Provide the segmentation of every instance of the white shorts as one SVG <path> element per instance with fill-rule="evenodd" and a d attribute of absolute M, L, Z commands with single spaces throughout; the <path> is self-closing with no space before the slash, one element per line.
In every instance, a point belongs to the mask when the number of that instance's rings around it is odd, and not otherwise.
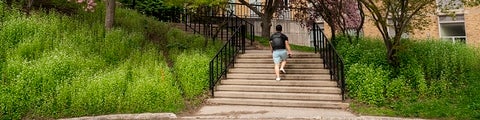
<path fill-rule="evenodd" d="M 280 64 L 280 62 L 285 61 L 287 58 L 287 50 L 285 49 L 276 49 L 278 50 L 274 50 L 272 55 L 274 63 L 276 64 Z"/>

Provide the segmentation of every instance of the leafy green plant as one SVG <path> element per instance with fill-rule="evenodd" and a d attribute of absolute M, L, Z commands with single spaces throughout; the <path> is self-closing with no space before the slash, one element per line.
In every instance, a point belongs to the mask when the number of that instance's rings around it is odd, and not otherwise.
<path fill-rule="evenodd" d="M 178 76 L 177 76 L 181 83 L 184 91 L 186 99 L 194 99 L 194 97 L 200 95 L 206 91 L 209 85 L 208 68 L 209 68 L 208 64 L 210 61 L 211 57 L 201 54 L 197 52 L 186 52 L 177 56 L 175 67 L 175 70 L 179 72 L 177 72 Z"/>
<path fill-rule="evenodd" d="M 46 119 L 118 113 L 163 112 L 177 112 L 182 110 L 185 106 L 181 88 L 177 82 L 174 73 L 185 75 L 180 81 L 186 81 L 190 79 L 189 75 L 193 75 L 199 78 L 206 78 L 205 73 L 183 73 L 167 66 L 165 54 L 168 49 L 158 45 L 157 41 L 182 41 L 187 47 L 185 51 L 196 51 L 183 53 L 184 50 L 176 50 L 181 59 L 189 58 L 189 54 L 194 54 L 198 60 L 195 64 L 185 60 L 178 62 L 181 67 L 191 68 L 184 71 L 208 69 L 203 66 L 214 53 L 220 44 L 215 44 L 200 50 L 192 49 L 202 45 L 204 38 L 199 36 L 192 36 L 171 28 L 166 24 L 125 9 L 118 9 L 117 23 L 115 28 L 108 32 L 104 31 L 102 20 L 104 15 L 101 8 L 92 13 L 80 12 L 69 17 L 55 12 L 45 13 L 41 11 L 36 12 L 28 18 L 13 9 L 6 16 L 0 32 L 0 83 L 0 119 Z M 195 84 L 188 86 L 188 92 L 195 96 L 204 92 L 205 84 Z M 170 38 L 165 35 L 170 31 L 176 36 Z M 160 34 L 160 36 L 148 36 L 152 33 Z M 105 7 L 101 3 L 98 7 Z M 204 79 L 198 79 L 205 83 Z"/>
<path fill-rule="evenodd" d="M 135 9 L 141 13 L 146 15 L 155 17 L 156 18 L 161 21 L 166 21 L 179 20 L 180 16 L 180 15 L 183 11 L 184 10 L 179 7 L 171 5 L 168 5 L 164 2 L 167 0 L 139 0 L 135 1 L 135 5 L 131 0 L 119 0 L 127 7 L 133 8 Z"/>
<path fill-rule="evenodd" d="M 348 88 L 350 96 L 361 102 L 374 105 L 382 105 L 385 101 L 385 89 L 386 83 L 388 79 L 389 72 L 384 70 L 380 67 L 375 67 L 371 65 L 353 64 L 355 65 L 350 66 L 349 70 L 347 73 L 346 84 Z"/>
<path fill-rule="evenodd" d="M 357 112 L 375 115 L 403 116 L 408 117 L 436 118 L 449 119 L 477 119 L 480 113 L 478 105 L 478 101 L 479 95 L 473 93 L 479 91 L 473 88 L 480 86 L 475 81 L 479 79 L 480 73 L 478 72 L 480 64 L 478 59 L 479 55 L 478 49 L 472 48 L 462 44 L 453 44 L 448 42 L 421 40 L 416 41 L 408 40 L 401 41 L 405 46 L 400 48 L 397 58 L 401 61 L 399 67 L 390 67 L 384 59 L 385 51 L 381 44 L 383 43 L 374 39 L 367 38 L 363 38 L 356 43 L 350 44 L 340 36 L 336 47 L 344 59 L 346 68 L 347 87 L 351 98 L 357 103 L 352 107 Z M 384 83 L 384 90 L 380 89 L 374 92 L 375 86 L 379 83 Z M 386 99 L 373 99 L 382 97 Z"/>

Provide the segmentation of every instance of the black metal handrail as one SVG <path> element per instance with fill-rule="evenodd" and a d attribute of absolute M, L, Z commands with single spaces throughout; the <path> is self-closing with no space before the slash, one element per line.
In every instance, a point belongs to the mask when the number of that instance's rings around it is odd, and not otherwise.
<path fill-rule="evenodd" d="M 236 57 L 240 52 L 244 53 L 245 51 L 246 27 L 247 26 L 243 25 L 236 28 L 234 28 L 234 33 L 232 36 L 217 53 L 210 62 L 209 64 L 210 88 L 212 97 L 214 97 L 214 89 L 216 85 L 221 79 L 223 77 L 227 77 L 228 68 L 234 66 Z"/>
<path fill-rule="evenodd" d="M 247 28 L 246 31 L 251 37 L 250 42 L 253 46 L 254 38 L 254 25 L 248 21 L 236 16 L 234 12 L 227 9 L 223 6 L 217 6 L 213 7 L 207 6 L 205 7 L 199 7 L 195 9 L 185 9 L 184 15 L 182 17 L 182 21 L 185 25 L 185 30 L 190 29 L 196 34 L 201 34 L 205 36 L 209 37 L 214 40 L 218 38 L 230 38 L 232 34 L 229 34 L 229 32 L 232 32 L 235 27 L 242 25 L 246 25 Z M 227 32 L 221 32 L 225 30 Z"/>
<path fill-rule="evenodd" d="M 257 19 L 261 18 L 260 17 L 259 15 L 254 12 L 248 7 L 245 5 L 241 3 L 228 3 L 227 9 L 232 11 L 238 16 L 242 18 Z M 305 8 L 300 8 L 290 7 L 292 6 L 285 7 L 281 6 L 277 11 L 273 19 L 280 20 L 295 20 L 294 16 L 299 13 L 303 13 L 303 12 Z M 265 6 L 263 2 L 258 2 L 254 3 L 250 3 L 252 7 L 258 9 L 256 10 L 262 11 L 265 7 Z"/>
<path fill-rule="evenodd" d="M 223 21 L 223 24 L 217 26 L 217 29 L 222 30 L 226 30 L 227 32 L 233 34 L 224 34 L 224 32 L 220 32 L 220 34 L 215 34 L 212 38 L 220 37 L 222 38 L 227 37 L 228 39 L 224 45 L 216 54 L 212 59 L 209 64 L 210 89 L 212 97 L 214 97 L 214 89 L 216 85 L 221 79 L 223 77 L 227 78 L 227 73 L 229 68 L 235 66 L 235 60 L 236 56 L 240 53 L 245 53 L 246 37 L 248 32 L 250 36 L 250 44 L 253 44 L 254 39 L 254 25 L 247 21 L 235 15 L 233 11 L 230 11 L 220 7 L 218 8 L 208 8 L 214 12 L 209 12 L 209 14 L 204 14 L 203 13 L 204 17 L 213 18 Z"/>
<path fill-rule="evenodd" d="M 312 28 L 315 52 L 321 54 L 321 58 L 323 58 L 323 63 L 325 68 L 329 69 L 331 77 L 331 79 L 336 81 L 337 82 L 337 86 L 341 88 L 341 93 L 343 102 L 345 99 L 345 82 L 344 63 L 342 57 L 339 55 L 334 46 L 327 38 L 320 27 L 315 23 L 314 23 Z"/>

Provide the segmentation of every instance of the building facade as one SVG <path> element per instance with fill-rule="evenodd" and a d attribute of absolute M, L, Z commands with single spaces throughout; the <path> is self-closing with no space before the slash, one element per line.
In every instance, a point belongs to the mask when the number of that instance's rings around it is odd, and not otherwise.
<path fill-rule="evenodd" d="M 448 41 L 454 43 L 464 43 L 471 46 L 480 47 L 480 6 L 475 7 L 456 7 L 450 10 L 455 11 L 455 17 L 442 13 L 437 10 L 437 13 L 429 15 L 430 16 L 424 19 L 429 19 L 430 23 L 425 30 L 415 30 L 411 33 L 405 33 L 401 37 L 419 40 L 423 40 L 427 39 Z M 289 37 L 292 44 L 311 46 L 312 40 L 312 35 L 310 31 L 299 23 L 292 19 L 293 14 L 295 14 L 295 10 L 284 10 L 272 20 L 272 26 L 279 24 L 284 27 L 284 33 Z M 238 0 L 229 0 L 230 3 L 237 3 L 235 4 L 229 4 L 229 9 L 233 11 L 237 16 L 248 19 L 256 26 L 255 31 L 256 35 L 261 35 L 261 22 L 256 14 L 247 7 L 243 5 L 242 6 Z M 372 19 L 368 17 L 368 10 L 364 10 L 367 15 L 362 32 L 365 37 L 381 38 L 380 32 L 374 24 Z M 265 0 L 245 0 L 254 5 L 258 10 L 262 10 L 262 5 L 264 5 Z M 327 36 L 331 35 L 329 26 L 322 21 L 318 21 L 320 28 L 324 31 Z M 451 2 L 451 0 L 437 0 L 438 5 L 444 2 Z M 290 0 L 284 0 L 282 4 L 288 5 Z M 271 33 L 275 32 L 274 27 L 271 27 Z M 392 36 L 396 33 L 390 32 L 388 33 Z M 454 0 L 454 2 L 459 2 L 459 0 Z M 460 5 L 463 3 L 455 3 Z"/>
<path fill-rule="evenodd" d="M 296 11 L 292 9 L 284 9 L 279 12 L 281 13 L 276 13 L 272 22 L 272 26 L 281 25 L 284 27 L 282 33 L 286 34 L 289 38 L 289 43 L 298 45 L 307 46 L 312 46 L 313 42 L 313 37 L 312 39 L 311 31 L 300 23 L 296 21 L 292 18 Z M 251 10 L 246 6 L 241 4 L 238 0 L 229 0 L 230 4 L 228 5 L 228 9 L 233 12 L 236 16 L 247 19 L 249 21 L 255 26 L 255 33 L 257 36 L 261 36 L 262 29 L 261 26 L 261 22 L 260 17 Z M 261 11 L 266 0 L 244 0 L 254 5 L 254 7 Z M 283 0 L 283 4 L 288 6 L 290 0 Z M 272 34 L 275 32 L 275 28 L 271 27 L 270 31 Z M 320 24 L 323 24 L 323 21 L 319 21 Z M 320 28 L 323 28 L 323 25 L 320 25 Z"/>
<path fill-rule="evenodd" d="M 410 38 L 416 40 L 440 40 L 455 43 L 464 43 L 470 46 L 480 47 L 480 6 L 474 7 L 458 7 L 458 9 L 452 9 L 456 15 L 451 15 L 444 13 L 440 12 L 438 9 L 436 14 L 431 14 L 425 19 L 429 19 L 430 22 L 424 30 L 415 30 L 411 33 L 405 33 L 401 36 L 404 38 Z M 367 16 L 362 31 L 364 36 L 369 37 L 377 38 L 381 39 L 381 35 L 378 29 L 374 24 L 372 19 Z M 329 27 L 325 26 L 325 31 L 327 35 L 330 35 Z M 393 36 L 395 33 L 389 31 L 389 35 Z M 448 2 L 451 0 L 441 0 L 444 2 Z M 459 0 L 455 1 L 459 3 Z M 369 10 L 364 10 L 367 12 Z M 365 13 L 368 15 L 369 13 Z"/>

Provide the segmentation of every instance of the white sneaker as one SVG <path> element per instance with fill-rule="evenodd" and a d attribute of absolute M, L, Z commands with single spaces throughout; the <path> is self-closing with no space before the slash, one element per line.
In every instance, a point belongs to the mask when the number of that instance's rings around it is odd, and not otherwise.
<path fill-rule="evenodd" d="M 283 73 L 286 74 L 285 70 L 283 68 L 279 70 Z"/>
<path fill-rule="evenodd" d="M 282 78 L 278 77 L 277 76 L 276 81 L 280 81 L 281 79 Z"/>

